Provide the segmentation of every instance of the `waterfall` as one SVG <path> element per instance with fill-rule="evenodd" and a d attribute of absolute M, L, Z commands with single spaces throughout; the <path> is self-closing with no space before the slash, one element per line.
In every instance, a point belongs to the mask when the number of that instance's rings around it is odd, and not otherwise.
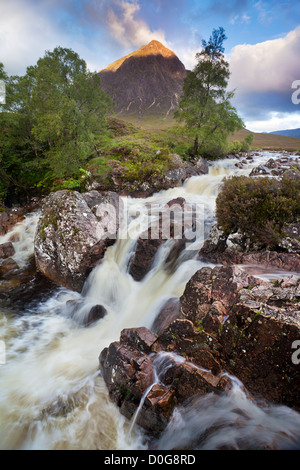
<path fill-rule="evenodd" d="M 164 265 L 171 247 L 167 244 L 160 248 L 152 268 L 142 281 L 136 282 L 128 272 L 128 263 L 136 247 L 136 239 L 120 236 L 114 245 L 108 248 L 103 262 L 92 271 L 81 294 L 60 287 L 50 296 L 20 316 L 0 307 L 0 339 L 5 346 L 5 364 L 0 365 L 0 449 L 88 449 L 122 450 L 147 448 L 142 431 L 121 416 L 117 407 L 110 401 L 105 384 L 98 370 L 98 359 L 100 352 L 112 342 L 119 340 L 121 329 L 142 326 L 150 327 L 161 307 L 167 299 L 181 296 L 188 281 L 203 265 L 195 256 L 182 256 L 175 270 L 166 270 Z M 176 446 L 176 438 L 184 432 L 185 444 L 189 445 L 191 433 L 197 437 L 196 445 L 202 445 L 201 437 L 214 423 L 217 430 L 225 429 L 226 439 L 222 441 L 219 434 L 211 432 L 204 445 L 213 448 L 228 444 L 238 448 L 238 427 L 231 427 L 231 423 L 236 423 L 239 415 L 244 422 L 244 438 L 248 435 L 246 431 L 255 427 L 274 437 L 274 433 L 291 443 L 293 433 L 299 433 L 299 415 L 282 407 L 269 409 L 259 408 L 241 393 L 242 387 L 235 386 L 229 396 L 212 397 L 208 396 L 193 403 L 189 408 L 176 410 L 168 428 L 156 444 L 157 448 L 171 448 Z M 128 198 L 128 203 L 133 210 L 136 204 L 165 203 L 177 197 L 184 197 L 187 202 L 203 204 L 205 212 L 205 233 L 213 223 L 216 197 L 223 178 L 231 174 L 249 174 L 254 164 L 239 169 L 234 166 L 236 159 L 213 163 L 208 175 L 192 177 L 182 187 L 162 191 L 143 201 Z M 15 234 L 15 260 L 23 267 L 33 252 L 34 233 L 39 214 L 31 214 L 11 232 L 0 239 L 2 244 Z M 78 321 L 86 316 L 92 306 L 101 304 L 108 311 L 106 316 L 87 328 L 83 328 Z M 80 305 L 75 318 L 69 316 L 66 304 L 71 300 Z M 266 153 L 259 157 L 259 162 L 269 159 L 271 154 Z M 157 381 L 163 380 L 157 363 Z M 242 411 L 236 414 L 237 407 Z"/>

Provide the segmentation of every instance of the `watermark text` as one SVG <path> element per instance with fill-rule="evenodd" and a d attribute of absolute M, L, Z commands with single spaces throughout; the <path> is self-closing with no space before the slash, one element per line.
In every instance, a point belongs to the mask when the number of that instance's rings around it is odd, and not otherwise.
<path fill-rule="evenodd" d="M 292 98 L 291 96 L 292 102 L 293 104 L 298 105 L 300 104 L 300 80 L 295 80 L 292 84 L 291 88 L 296 90 L 292 93 Z"/>
<path fill-rule="evenodd" d="M 0 80 L 0 105 L 5 105 L 6 103 L 6 89 L 5 82 L 2 80 Z"/>
<path fill-rule="evenodd" d="M 6 351 L 5 342 L 1 340 L 0 341 L 0 365 L 2 365 L 6 364 Z"/>
<path fill-rule="evenodd" d="M 295 349 L 295 351 L 292 355 L 292 363 L 295 365 L 299 365 L 300 363 L 300 340 L 297 340 L 292 343 L 292 349 Z"/>

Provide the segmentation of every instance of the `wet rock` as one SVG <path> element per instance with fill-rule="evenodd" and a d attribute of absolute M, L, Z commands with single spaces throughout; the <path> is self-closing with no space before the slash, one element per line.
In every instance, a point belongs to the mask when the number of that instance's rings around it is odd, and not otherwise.
<path fill-rule="evenodd" d="M 38 269 L 49 279 L 70 289 L 80 292 L 88 275 L 96 264 L 100 262 L 104 255 L 108 246 L 114 244 L 118 228 L 118 223 L 114 216 L 108 212 L 97 211 L 95 215 L 86 201 L 93 207 L 100 207 L 98 204 L 100 199 L 95 193 L 84 196 L 74 191 L 58 191 L 49 195 L 44 201 L 35 239 L 35 258 Z"/>
<path fill-rule="evenodd" d="M 202 332 L 209 333 L 213 340 L 208 345 L 214 359 L 219 361 L 222 367 L 240 379 L 251 393 L 279 404 L 285 404 L 298 410 L 300 406 L 300 396 L 297 388 L 298 376 L 296 365 L 292 361 L 291 345 L 300 338 L 300 279 L 296 276 L 287 277 L 276 284 L 258 279 L 241 272 L 236 266 L 223 268 L 217 267 L 211 270 L 204 268 L 196 273 L 188 284 L 181 300 L 181 313 L 195 326 L 200 324 Z M 184 335 L 182 331 L 175 341 L 176 347 L 184 345 L 184 336 L 190 338 L 194 344 L 198 343 L 197 350 L 205 350 L 205 341 L 191 334 L 192 328 L 190 324 L 190 332 Z"/>
<path fill-rule="evenodd" d="M 19 267 L 17 263 L 11 258 L 7 258 L 5 261 L 4 260 L 0 266 L 0 274 L 6 274 L 12 271 L 19 269 Z"/>
<path fill-rule="evenodd" d="M 33 308 L 39 303 L 54 294 L 55 290 L 57 290 L 59 286 L 48 279 L 37 270 L 36 267 L 33 255 L 29 260 L 25 268 L 12 270 L 2 275 L 4 280 L 0 291 L 0 302 L 3 307 L 17 309 L 20 311 L 25 311 L 33 307 Z"/>
<path fill-rule="evenodd" d="M 224 370 L 237 377 L 254 397 L 300 409 L 298 365 L 292 362 L 292 344 L 300 338 L 300 280 L 296 275 L 286 278 L 276 284 L 256 279 L 236 267 L 230 266 L 229 267 L 201 268 L 188 283 L 179 305 L 173 298 L 162 308 L 161 313 L 168 310 L 180 316 L 164 325 L 159 321 L 156 335 L 145 328 L 127 329 L 121 333 L 119 342 L 113 343 L 100 354 L 100 368 L 113 400 L 120 408 L 121 412 L 130 419 L 135 416 L 136 422 L 152 435 L 157 436 L 164 430 L 175 407 L 197 396 L 226 391 L 230 385 L 228 376 L 224 375 Z M 159 383 L 153 383 L 154 377 L 159 377 Z M 139 407 L 139 415 L 134 415 Z"/>
<path fill-rule="evenodd" d="M 256 292 L 251 292 L 253 300 L 249 294 L 240 302 L 234 306 L 221 334 L 220 339 L 223 349 L 223 360 L 228 364 L 229 370 L 241 380 L 251 393 L 257 397 L 266 399 L 274 403 L 287 405 L 299 411 L 300 407 L 299 380 L 299 365 L 292 362 L 292 344 L 300 338 L 299 297 L 299 286 L 298 295 L 289 299 L 289 293 L 269 293 L 264 296 L 262 291 L 258 297 Z"/>
<path fill-rule="evenodd" d="M 3 212 L 0 212 L 0 236 L 4 235 L 9 232 L 13 228 L 16 223 L 20 222 L 24 219 L 24 215 L 27 211 L 28 210 L 28 206 L 27 206 L 23 208 L 19 207 L 15 207 L 11 209 L 7 209 Z"/>
<path fill-rule="evenodd" d="M 156 334 L 155 334 L 150 330 L 141 326 L 140 328 L 136 328 L 126 329 L 122 330 L 120 337 L 121 343 L 128 345 L 137 349 L 138 350 L 148 354 L 153 351 L 157 351 L 156 343 L 158 338 Z"/>
<path fill-rule="evenodd" d="M 296 238 L 284 237 L 280 243 L 286 248 L 287 252 L 278 251 L 254 250 L 251 248 L 249 240 L 240 234 L 234 234 L 229 237 L 225 235 L 223 231 L 215 225 L 211 230 L 210 234 L 199 253 L 200 258 L 207 262 L 220 263 L 225 265 L 242 264 L 258 264 L 274 266 L 283 270 L 296 272 L 300 271 L 300 255 L 298 251 L 298 247 L 299 243 Z M 295 233 L 298 233 L 297 224 L 291 224 L 291 228 L 286 230 L 295 230 Z"/>
<path fill-rule="evenodd" d="M 13 290 L 19 287 L 21 283 L 21 281 L 17 279 L 11 279 L 9 280 L 0 280 L 0 293 L 9 293 Z"/>
<path fill-rule="evenodd" d="M 195 166 L 196 166 L 197 173 L 200 175 L 201 174 L 208 174 L 209 170 L 209 166 L 208 162 L 201 158 L 200 157 L 197 161 Z"/>
<path fill-rule="evenodd" d="M 141 399 L 146 390 L 153 384 L 155 376 L 151 358 L 133 347 L 117 342 L 109 344 L 111 345 L 102 351 L 99 358 L 99 363 L 101 372 L 108 389 L 111 399 L 121 408 L 121 412 L 128 418 L 132 418 L 139 405 Z"/>
<path fill-rule="evenodd" d="M 85 325 L 88 326 L 104 318 L 107 314 L 107 310 L 101 305 L 94 305 L 96 306 L 92 307 L 86 319 L 85 320 Z"/>
<path fill-rule="evenodd" d="M 176 198 L 163 205 L 156 207 L 157 223 L 144 232 L 137 241 L 136 249 L 133 257 L 131 260 L 129 271 L 133 278 L 138 281 L 142 280 L 152 267 L 157 253 L 160 247 L 168 241 L 168 245 L 169 253 L 165 260 L 165 269 L 172 271 L 176 270 L 178 258 L 186 246 L 187 240 L 185 237 L 185 231 L 194 230 L 195 226 L 195 213 L 190 205 L 185 206 L 185 198 Z M 190 257 L 194 257 L 195 253 L 191 251 L 189 254 Z M 148 209 L 151 211 L 151 207 Z"/>
<path fill-rule="evenodd" d="M 0 259 L 5 259 L 10 257 L 14 255 L 15 254 L 15 250 L 13 246 L 12 242 L 8 242 L 0 245 Z"/>
<path fill-rule="evenodd" d="M 182 168 L 178 168 L 176 169 L 168 170 L 165 175 L 161 183 L 163 186 L 167 188 L 171 188 L 178 187 L 182 185 L 186 178 L 186 171 Z"/>
<path fill-rule="evenodd" d="M 300 272 L 300 254 L 296 253 L 289 253 L 271 252 L 266 251 L 264 252 L 250 253 L 243 256 L 242 259 L 242 264 L 259 264 L 273 266 L 280 269 L 284 271 Z"/>
<path fill-rule="evenodd" d="M 131 261 L 130 268 L 129 272 L 133 278 L 137 281 L 141 281 L 146 275 L 150 271 L 154 261 L 155 256 L 159 248 L 164 242 L 163 240 L 159 239 L 144 239 L 140 237 L 138 240 L 135 252 L 133 257 Z"/>
<path fill-rule="evenodd" d="M 270 175 L 270 171 L 267 167 L 263 165 L 259 165 L 259 166 L 255 168 L 251 171 L 250 176 L 265 175 Z"/>
<path fill-rule="evenodd" d="M 171 298 L 163 305 L 158 314 L 152 325 L 151 330 L 158 335 L 162 334 L 171 324 L 175 320 L 180 316 L 180 300 L 177 298 Z"/>
<path fill-rule="evenodd" d="M 278 165 L 276 161 L 272 158 L 271 157 L 265 165 L 266 168 L 270 169 L 274 169 L 278 168 Z"/>
<path fill-rule="evenodd" d="M 146 432 L 152 436 L 157 436 L 166 428 L 175 406 L 182 403 L 191 396 L 204 394 L 208 392 L 224 390 L 225 381 L 208 371 L 203 370 L 188 362 L 181 356 L 171 355 L 162 351 L 158 344 L 161 339 L 145 328 L 125 329 L 121 334 L 119 342 L 113 343 L 99 354 L 100 368 L 111 398 L 120 408 L 120 412 L 130 419 L 134 417 L 135 423 L 144 428 Z M 159 376 L 159 383 L 155 381 Z M 139 408 L 139 414 L 135 414 Z"/>

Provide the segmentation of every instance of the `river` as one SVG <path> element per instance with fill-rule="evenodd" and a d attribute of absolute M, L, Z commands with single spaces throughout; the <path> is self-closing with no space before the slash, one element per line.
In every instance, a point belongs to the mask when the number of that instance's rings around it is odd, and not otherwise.
<path fill-rule="evenodd" d="M 42 300 L 33 301 L 25 311 L 20 311 L 12 305 L 0 308 L 0 338 L 3 350 L 0 368 L 0 448 L 25 450 L 60 449 L 139 450 L 148 448 L 149 444 L 140 429 L 129 422 L 120 414 L 118 409 L 109 399 L 106 387 L 99 371 L 98 359 L 100 352 L 112 342 L 118 340 L 122 329 L 132 327 L 151 326 L 162 304 L 171 297 L 180 297 L 184 291 L 186 284 L 195 272 L 204 265 L 194 257 L 182 257 L 182 263 L 172 272 L 163 269 L 166 251 L 161 249 L 149 274 L 140 282 L 134 281 L 128 272 L 128 262 L 135 247 L 134 240 L 120 237 L 107 251 L 104 260 L 90 275 L 81 294 L 62 288 L 57 288 Z M 298 448 L 300 432 L 300 414 L 284 406 L 270 407 L 260 406 L 247 398 L 239 381 L 232 377 L 234 385 L 230 394 L 218 397 L 210 396 L 195 400 L 187 407 L 176 410 L 169 426 L 161 437 L 153 446 L 158 449 L 171 449 L 179 445 L 192 449 L 195 436 L 205 435 L 201 442 L 200 449 L 216 449 L 226 445 L 238 449 L 242 440 L 249 448 L 274 444 L 279 448 Z M 214 221 L 215 202 L 222 178 L 232 175 L 248 175 L 253 167 L 265 162 L 276 154 L 263 152 L 241 169 L 235 166 L 237 159 L 231 159 L 215 162 L 210 168 L 209 174 L 190 178 L 182 187 L 160 192 L 145 200 L 127 199 L 127 203 L 134 209 L 135 205 L 169 201 L 181 196 L 188 202 L 201 204 L 205 210 L 205 237 Z M 18 235 L 14 244 L 16 253 L 14 257 L 21 267 L 27 266 L 34 249 L 34 236 L 39 213 L 30 214 L 7 235 L 0 238 L 0 244 L 5 242 L 14 234 Z M 102 304 L 108 312 L 106 317 L 85 329 L 80 321 L 95 304 Z M 76 318 L 70 318 L 65 303 L 70 300 L 82 301 L 82 306 Z M 265 276 L 272 278 L 285 274 L 272 271 Z M 214 433 L 207 432 L 213 425 Z"/>

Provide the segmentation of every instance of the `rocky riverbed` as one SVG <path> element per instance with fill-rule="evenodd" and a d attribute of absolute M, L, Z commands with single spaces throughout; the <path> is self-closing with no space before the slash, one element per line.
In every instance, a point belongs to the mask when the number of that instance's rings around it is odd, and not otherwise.
<path fill-rule="evenodd" d="M 297 175 L 295 156 L 281 155 L 274 156 L 247 154 L 211 166 L 208 174 L 193 177 L 142 201 L 121 197 L 114 191 L 99 192 L 93 189 L 82 194 L 71 191 L 52 192 L 39 207 L 34 241 L 23 265 L 18 255 L 20 246 L 10 230 L 10 218 L 3 216 L 8 226 L 2 225 L 3 237 L 0 245 L 1 271 L 0 291 L 2 305 L 9 309 L 13 303 L 22 310 L 28 309 L 33 296 L 35 303 L 34 312 L 44 311 L 44 318 L 39 314 L 38 327 L 41 335 L 35 347 L 47 350 L 47 369 L 51 386 L 64 379 L 54 371 L 58 356 L 68 363 L 68 370 L 60 366 L 67 379 L 59 399 L 43 398 L 40 405 L 35 403 L 33 415 L 43 429 L 45 416 L 57 419 L 85 409 L 86 401 L 97 395 L 94 388 L 89 398 L 83 399 L 87 382 L 95 384 L 96 376 L 103 384 L 96 400 L 102 411 L 108 406 L 105 393 L 130 424 L 130 434 L 141 428 L 154 445 L 170 428 L 178 409 L 184 409 L 192 400 L 210 397 L 231 397 L 238 380 L 246 401 L 268 407 L 285 406 L 296 412 L 300 411 L 298 351 L 296 347 L 300 339 L 300 259 L 297 223 L 286 229 L 286 238 L 279 251 L 262 250 L 247 244 L 242 234 L 225 235 L 214 222 L 215 199 L 223 178 L 235 172 L 260 177 L 264 173 L 276 178 L 286 171 Z M 152 203 L 166 210 L 185 207 L 203 203 L 205 218 L 203 229 L 204 240 L 188 249 L 186 237 L 176 238 L 177 228 L 184 224 L 173 214 L 168 235 L 160 228 L 155 239 L 151 239 L 148 210 Z M 123 237 L 123 211 L 125 202 L 131 223 L 140 222 L 139 211 L 148 219 L 146 226 L 141 225 L 131 240 Z M 77 354 L 100 361 L 95 369 L 81 358 Z M 26 362 L 35 370 L 33 363 L 37 359 L 28 352 Z M 49 299 L 51 307 L 48 312 L 47 305 L 36 307 L 43 298 Z M 74 386 L 75 376 L 80 376 L 85 386 Z M 192 215 L 189 228 L 195 228 L 196 221 Z M 104 209 L 108 204 L 113 210 L 114 217 Z M 23 213 L 15 222 L 24 222 Z M 12 329 L 8 328 L 6 335 L 10 338 Z M 19 338 L 27 338 L 24 331 Z M 52 341 L 59 345 L 52 349 Z M 67 360 L 72 351 L 72 361 Z"/>

